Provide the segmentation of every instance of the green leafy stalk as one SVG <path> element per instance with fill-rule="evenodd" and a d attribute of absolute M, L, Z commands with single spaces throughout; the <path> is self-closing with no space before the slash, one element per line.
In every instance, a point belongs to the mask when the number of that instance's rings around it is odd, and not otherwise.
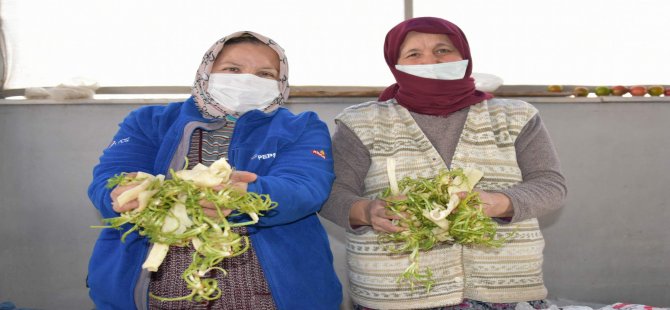
<path fill-rule="evenodd" d="M 450 210 L 450 199 L 458 199 L 448 190 L 459 182 L 467 182 L 467 177 L 462 169 L 449 170 L 441 170 L 434 178 L 404 178 L 398 182 L 399 194 L 406 196 L 403 200 L 388 199 L 393 195 L 390 188 L 385 190 L 380 197 L 387 202 L 387 209 L 394 214 L 403 217 L 395 223 L 407 229 L 401 232 L 391 233 L 380 233 L 377 240 L 390 252 L 396 254 L 409 254 L 410 265 L 398 278 L 398 283 L 407 283 L 412 290 L 417 286 L 424 286 L 428 293 L 434 283 L 432 272 L 428 267 L 422 270 L 419 266 L 419 257 L 421 252 L 430 250 L 440 243 L 457 243 L 468 246 L 501 247 L 511 236 L 501 239 L 495 239 L 497 224 L 489 217 L 484 215 L 478 193 L 471 190 L 464 199 L 459 199 L 457 204 Z"/>
<path fill-rule="evenodd" d="M 127 173 L 122 173 L 117 175 L 116 175 L 108 180 L 106 187 L 110 189 L 111 189 L 119 185 L 125 185 L 130 182 L 131 182 L 131 179 L 126 177 Z"/>
<path fill-rule="evenodd" d="M 250 244 L 247 236 L 240 236 L 230 228 L 254 224 L 268 211 L 276 207 L 277 203 L 270 200 L 269 196 L 227 188 L 220 190 L 195 185 L 192 181 L 182 179 L 171 169 L 171 178 L 167 180 L 160 178 L 154 178 L 144 191 L 151 195 L 144 208 L 139 208 L 121 213 L 118 217 L 105 219 L 106 226 L 93 226 L 100 228 L 113 228 L 125 231 L 122 237 L 122 242 L 131 232 L 138 231 L 141 236 L 148 237 L 152 243 L 183 247 L 192 243 L 195 249 L 192 262 L 181 276 L 191 291 L 188 295 L 175 298 L 168 298 L 150 295 L 154 298 L 165 301 L 192 300 L 197 302 L 217 299 L 222 295 L 216 279 L 206 278 L 210 271 L 218 270 L 226 274 L 225 270 L 216 266 L 225 259 L 240 255 L 249 249 Z M 108 187 L 123 185 L 137 184 L 143 181 L 124 173 L 109 179 Z M 199 203 L 203 199 L 213 203 L 219 216 L 215 218 L 207 217 Z M 183 204 L 188 218 L 184 219 L 176 209 L 178 204 Z M 233 223 L 228 220 L 233 217 L 242 219 L 247 216 L 249 220 Z M 228 216 L 224 216 L 224 209 L 233 210 Z M 177 224 L 168 225 L 170 221 Z"/>

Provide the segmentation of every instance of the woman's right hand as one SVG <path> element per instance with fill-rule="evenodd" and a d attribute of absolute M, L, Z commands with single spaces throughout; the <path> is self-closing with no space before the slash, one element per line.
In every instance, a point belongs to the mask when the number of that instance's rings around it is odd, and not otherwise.
<path fill-rule="evenodd" d="M 137 199 L 132 200 L 120 206 L 118 202 L 118 197 L 123 193 L 139 185 L 141 183 L 137 183 L 133 184 L 120 186 L 117 186 L 112 190 L 110 194 L 112 201 L 113 211 L 120 213 L 125 212 L 137 208 L 139 205 Z M 130 173 L 126 175 L 131 178 L 136 176 L 138 173 Z"/>
<path fill-rule="evenodd" d="M 123 205 L 119 206 L 118 197 L 123 193 L 139 185 L 139 182 L 134 184 L 119 186 L 115 187 L 110 194 L 112 201 L 113 210 L 120 213 L 132 210 L 138 207 L 139 203 L 137 199 L 132 200 L 128 202 Z M 203 212 L 208 216 L 212 218 L 218 218 L 219 216 L 215 206 L 212 202 L 203 199 L 198 202 L 203 208 Z M 230 209 L 220 209 L 224 217 L 230 214 L 233 211 Z M 213 189 L 218 190 L 224 187 L 222 185 L 218 185 Z M 136 173 L 132 173 L 128 176 L 133 177 Z"/>
<path fill-rule="evenodd" d="M 118 197 L 123 193 L 139 185 L 141 183 L 137 183 L 133 184 L 125 185 L 115 187 L 110 194 L 112 201 L 113 210 L 119 213 L 125 212 L 137 208 L 139 204 L 137 199 L 132 200 L 120 206 L 118 202 Z M 235 171 L 231 176 L 231 184 L 227 186 L 243 192 L 247 191 L 248 184 L 255 181 L 257 177 L 257 175 L 253 173 L 244 171 Z M 198 202 L 203 208 L 205 215 L 214 218 L 218 218 L 219 216 L 214 203 L 203 199 Z M 233 210 L 229 209 L 221 209 L 222 214 L 224 217 L 230 214 Z M 214 187 L 213 190 L 220 190 L 226 187 L 226 186 L 222 184 Z M 137 173 L 130 173 L 126 175 L 131 178 L 137 175 Z"/>
<path fill-rule="evenodd" d="M 378 199 L 373 200 L 369 200 L 360 200 L 354 203 L 350 212 L 350 222 L 351 226 L 371 226 L 375 231 L 387 233 L 392 233 L 406 230 L 405 228 L 397 226 L 393 223 L 393 220 L 400 220 L 402 217 L 391 213 L 386 207 L 386 202 Z"/>

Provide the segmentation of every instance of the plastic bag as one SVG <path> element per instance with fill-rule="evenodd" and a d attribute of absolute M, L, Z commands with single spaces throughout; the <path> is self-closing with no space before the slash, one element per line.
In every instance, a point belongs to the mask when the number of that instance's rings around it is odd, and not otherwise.
<path fill-rule="evenodd" d="M 481 91 L 488 92 L 492 92 L 499 88 L 503 83 L 503 79 L 499 77 L 492 74 L 480 73 L 472 73 L 471 76 L 475 81 L 475 85 L 476 89 Z"/>
<path fill-rule="evenodd" d="M 670 310 L 670 308 L 664 308 L 654 307 L 646 305 L 636 304 L 620 303 L 616 303 L 599 309 L 597 310 Z"/>
<path fill-rule="evenodd" d="M 24 95 L 27 99 L 48 99 L 57 100 L 80 99 L 91 99 L 95 95 L 95 91 L 99 88 L 97 82 L 84 78 L 74 78 L 66 83 L 61 84 L 55 87 L 34 87 L 26 88 Z"/>

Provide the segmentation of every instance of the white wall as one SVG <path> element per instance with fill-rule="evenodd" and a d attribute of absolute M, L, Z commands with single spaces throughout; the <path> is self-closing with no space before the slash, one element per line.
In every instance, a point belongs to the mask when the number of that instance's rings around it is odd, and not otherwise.
<path fill-rule="evenodd" d="M 618 98 L 619 102 L 603 102 L 598 98 L 588 98 L 579 103 L 561 103 L 575 99 L 532 99 L 551 133 L 559 152 L 569 189 L 566 208 L 541 220 L 546 240 L 544 272 L 551 297 L 609 304 L 620 301 L 670 307 L 670 231 L 667 227 L 670 219 L 670 203 L 666 200 L 670 174 L 670 99 Z M 0 110 L 0 302 L 11 300 L 19 306 L 46 309 L 92 309 L 84 283 L 89 254 L 99 231 L 88 227 L 100 222 L 86 195 L 86 189 L 91 179 L 91 170 L 124 116 L 139 105 L 132 103 L 88 104 L 8 104 L 2 100 Z M 314 110 L 334 129 L 332 118 L 346 106 L 366 100 L 362 98 L 336 99 L 305 99 L 296 99 L 288 106 L 295 111 Z M 337 271 L 346 286 L 346 273 L 343 230 L 324 220 L 331 237 Z"/>

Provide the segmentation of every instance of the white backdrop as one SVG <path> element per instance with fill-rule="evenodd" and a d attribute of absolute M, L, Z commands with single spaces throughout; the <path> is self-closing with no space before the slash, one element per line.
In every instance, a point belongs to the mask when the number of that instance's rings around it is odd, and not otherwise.
<path fill-rule="evenodd" d="M 385 86 L 393 81 L 383 59 L 383 41 L 387 31 L 403 19 L 403 0 L 372 1 L 340 0 L 335 1 L 273 0 L 228 1 L 206 0 L 95 0 L 0 0 L 0 9 L 8 47 L 9 77 L 5 88 L 19 88 L 31 86 L 53 86 L 79 76 L 96 81 L 102 86 L 190 86 L 202 55 L 214 41 L 227 34 L 240 30 L 253 30 L 271 37 L 286 49 L 291 66 L 291 85 L 360 85 Z M 437 16 L 453 21 L 463 29 L 471 44 L 475 72 L 491 73 L 502 77 L 506 84 L 578 84 L 591 85 L 670 84 L 670 65 L 666 55 L 670 55 L 667 32 L 670 27 L 670 0 L 566 0 L 562 1 L 528 0 L 489 1 L 415 0 L 414 16 Z"/>

